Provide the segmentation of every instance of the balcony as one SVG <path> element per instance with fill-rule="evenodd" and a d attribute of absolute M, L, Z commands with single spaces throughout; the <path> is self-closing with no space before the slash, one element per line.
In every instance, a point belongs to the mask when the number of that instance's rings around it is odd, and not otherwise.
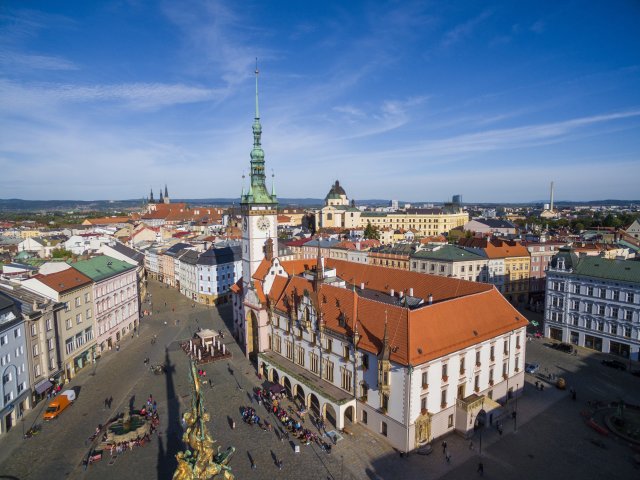
<path fill-rule="evenodd" d="M 422 390 L 427 390 L 429 386 L 429 384 L 427 383 L 423 383 L 422 386 Z"/>
<path fill-rule="evenodd" d="M 447 383 L 448 381 L 448 376 L 444 375 L 443 377 L 442 375 L 442 379 L 443 383 Z"/>
<path fill-rule="evenodd" d="M 489 380 L 489 385 L 492 386 L 494 385 L 494 380 L 492 379 Z"/>
<path fill-rule="evenodd" d="M 508 375 L 509 374 L 505 373 L 502 375 L 504 380 L 506 380 L 508 377 Z"/>

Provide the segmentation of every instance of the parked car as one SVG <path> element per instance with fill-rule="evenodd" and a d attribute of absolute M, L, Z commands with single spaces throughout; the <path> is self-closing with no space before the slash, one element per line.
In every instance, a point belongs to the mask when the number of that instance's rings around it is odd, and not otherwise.
<path fill-rule="evenodd" d="M 44 414 L 44 420 L 51 420 L 57 418 L 60 413 L 75 401 L 76 395 L 74 390 L 66 390 L 60 394 L 53 400 L 51 401 Z"/>
<path fill-rule="evenodd" d="M 539 369 L 539 364 L 537 363 L 525 363 L 525 372 L 529 373 L 530 374 L 536 374 Z"/>
<path fill-rule="evenodd" d="M 603 359 L 602 364 L 611 368 L 612 368 L 624 371 L 627 369 L 626 365 L 622 362 L 618 360 L 604 360 Z"/>
<path fill-rule="evenodd" d="M 556 344 L 552 345 L 552 349 L 553 348 L 566 353 L 572 353 L 574 349 L 575 348 L 571 345 L 567 343 L 558 343 L 560 344 Z"/>

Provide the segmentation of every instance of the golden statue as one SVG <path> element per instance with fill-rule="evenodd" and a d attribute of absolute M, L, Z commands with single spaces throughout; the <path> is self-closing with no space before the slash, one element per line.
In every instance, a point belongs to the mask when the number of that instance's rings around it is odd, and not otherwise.
<path fill-rule="evenodd" d="M 207 480 L 221 474 L 225 480 L 233 480 L 234 476 L 227 465 L 232 455 L 235 451 L 235 447 L 230 447 L 224 452 L 215 454 L 214 442 L 207 430 L 206 423 L 210 418 L 209 414 L 205 412 L 201 392 L 200 380 L 197 374 L 195 363 L 190 361 L 190 372 L 193 383 L 193 387 L 191 409 L 183 414 L 183 420 L 186 427 L 182 439 L 186 446 L 185 450 L 176 454 L 178 465 L 173 476 L 173 480 Z"/>

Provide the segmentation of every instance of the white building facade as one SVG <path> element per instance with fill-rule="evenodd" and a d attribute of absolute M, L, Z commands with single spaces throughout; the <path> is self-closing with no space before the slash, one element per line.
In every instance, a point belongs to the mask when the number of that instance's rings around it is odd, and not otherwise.
<path fill-rule="evenodd" d="M 579 258 L 570 247 L 561 247 L 559 253 L 555 255 L 547 271 L 547 284 L 545 306 L 545 336 L 558 340 L 602 352 L 614 354 L 626 359 L 639 360 L 640 340 L 640 262 L 610 260 L 601 257 L 587 256 Z"/>

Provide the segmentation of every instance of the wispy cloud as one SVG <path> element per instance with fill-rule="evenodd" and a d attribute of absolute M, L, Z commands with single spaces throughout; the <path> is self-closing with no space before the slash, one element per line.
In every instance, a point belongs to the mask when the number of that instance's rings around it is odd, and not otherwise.
<path fill-rule="evenodd" d="M 69 103 L 106 102 L 117 102 L 134 109 L 155 109 L 180 104 L 201 102 L 216 99 L 221 93 L 216 90 L 182 84 L 140 83 L 113 85 L 34 84 L 22 85 L 6 80 L 0 80 L 0 98 L 5 107 L 10 106 L 21 109 L 31 106 L 55 105 Z"/>
<path fill-rule="evenodd" d="M 467 21 L 456 26 L 452 29 L 446 32 L 441 43 L 442 47 L 448 48 L 470 37 L 478 25 L 492 15 L 491 11 L 485 10 L 477 16 Z"/>
<path fill-rule="evenodd" d="M 61 57 L 21 53 L 5 51 L 0 53 L 0 65 L 6 68 L 15 69 L 13 68 L 24 69 L 55 70 L 77 70 L 79 67 L 71 61 Z"/>

